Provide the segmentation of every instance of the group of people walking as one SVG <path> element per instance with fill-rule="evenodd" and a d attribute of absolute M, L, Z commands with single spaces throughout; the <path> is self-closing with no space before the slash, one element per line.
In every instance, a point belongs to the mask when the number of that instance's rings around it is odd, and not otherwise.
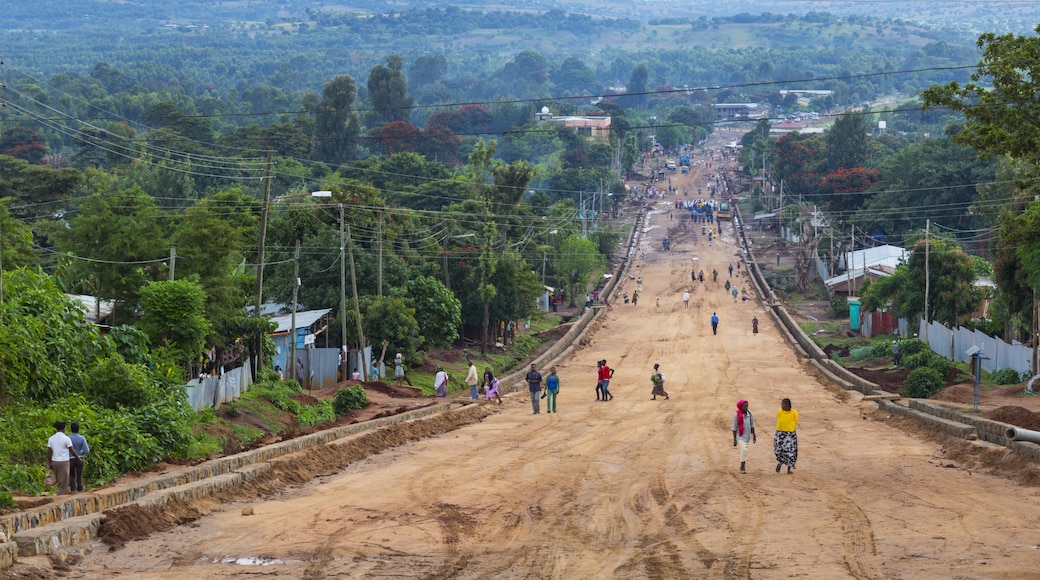
<path fill-rule="evenodd" d="M 792 474 L 798 457 L 798 443 L 796 431 L 798 420 L 798 412 L 792 408 L 792 403 L 788 397 L 781 400 L 781 407 L 776 413 L 776 428 L 773 441 L 774 453 L 777 462 L 776 469 L 777 474 L 786 465 L 788 474 Z M 755 419 L 749 409 L 749 402 L 743 399 L 738 401 L 736 405 L 737 409 L 732 421 L 733 445 L 740 449 L 740 462 L 739 473 L 746 473 L 746 464 L 750 445 L 757 442 Z"/>
<path fill-rule="evenodd" d="M 56 421 L 53 425 L 55 432 L 48 440 L 47 444 L 48 452 L 48 461 L 51 471 L 49 479 L 53 479 L 49 485 L 56 485 L 58 495 L 63 495 L 73 491 L 84 491 L 83 471 L 86 457 L 91 451 L 85 438 L 79 433 L 80 427 L 78 422 L 71 423 L 71 435 L 65 435 L 66 421 Z"/>

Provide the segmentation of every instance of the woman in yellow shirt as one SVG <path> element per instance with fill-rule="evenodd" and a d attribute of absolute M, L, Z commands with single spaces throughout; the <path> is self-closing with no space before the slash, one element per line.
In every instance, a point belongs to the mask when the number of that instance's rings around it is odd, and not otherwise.
<path fill-rule="evenodd" d="M 787 473 L 791 474 L 797 460 L 798 446 L 796 431 L 798 419 L 798 412 L 792 408 L 792 404 L 790 398 L 783 398 L 781 405 L 781 409 L 777 411 L 777 426 L 774 438 L 774 451 L 777 461 L 776 473 L 779 473 L 783 465 L 787 465 Z"/>

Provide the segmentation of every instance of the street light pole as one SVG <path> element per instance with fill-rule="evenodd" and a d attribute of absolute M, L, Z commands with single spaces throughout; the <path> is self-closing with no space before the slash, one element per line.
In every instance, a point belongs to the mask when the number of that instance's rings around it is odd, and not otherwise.
<path fill-rule="evenodd" d="M 352 242 L 349 224 L 345 224 L 346 243 L 349 258 L 353 296 L 353 303 L 355 314 L 357 330 L 359 341 L 359 348 L 361 355 L 361 369 L 362 375 L 367 381 L 368 375 L 367 371 L 368 363 L 365 354 L 365 339 L 363 331 L 357 290 L 355 265 L 352 247 Z"/>

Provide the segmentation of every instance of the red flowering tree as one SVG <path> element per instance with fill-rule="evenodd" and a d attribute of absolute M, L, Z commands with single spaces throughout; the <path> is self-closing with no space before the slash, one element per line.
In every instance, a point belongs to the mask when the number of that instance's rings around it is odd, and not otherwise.
<path fill-rule="evenodd" d="M 839 168 L 832 173 L 825 175 L 819 184 L 818 191 L 825 199 L 829 210 L 841 212 L 853 211 L 861 206 L 867 197 L 866 193 L 877 184 L 879 179 L 877 170 L 856 167 L 852 168 Z"/>
<path fill-rule="evenodd" d="M 47 151 L 42 135 L 37 131 L 30 130 L 21 124 L 11 129 L 6 131 L 0 142 L 0 154 L 22 159 L 33 164 L 42 164 Z"/>
<path fill-rule="evenodd" d="M 385 155 L 416 151 L 417 146 L 420 141 L 421 131 L 408 121 L 393 121 L 373 130 L 371 135 L 378 149 Z"/>

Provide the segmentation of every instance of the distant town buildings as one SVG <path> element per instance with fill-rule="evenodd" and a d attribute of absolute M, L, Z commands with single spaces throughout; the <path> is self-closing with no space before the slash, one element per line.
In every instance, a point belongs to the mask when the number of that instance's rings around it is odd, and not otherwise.
<path fill-rule="evenodd" d="M 549 112 L 548 107 L 542 107 L 541 111 L 535 115 L 538 122 L 550 122 L 563 125 L 565 127 L 573 129 L 580 135 L 591 137 L 595 139 L 605 141 L 609 138 L 611 122 L 611 117 L 607 116 L 555 116 Z"/>

